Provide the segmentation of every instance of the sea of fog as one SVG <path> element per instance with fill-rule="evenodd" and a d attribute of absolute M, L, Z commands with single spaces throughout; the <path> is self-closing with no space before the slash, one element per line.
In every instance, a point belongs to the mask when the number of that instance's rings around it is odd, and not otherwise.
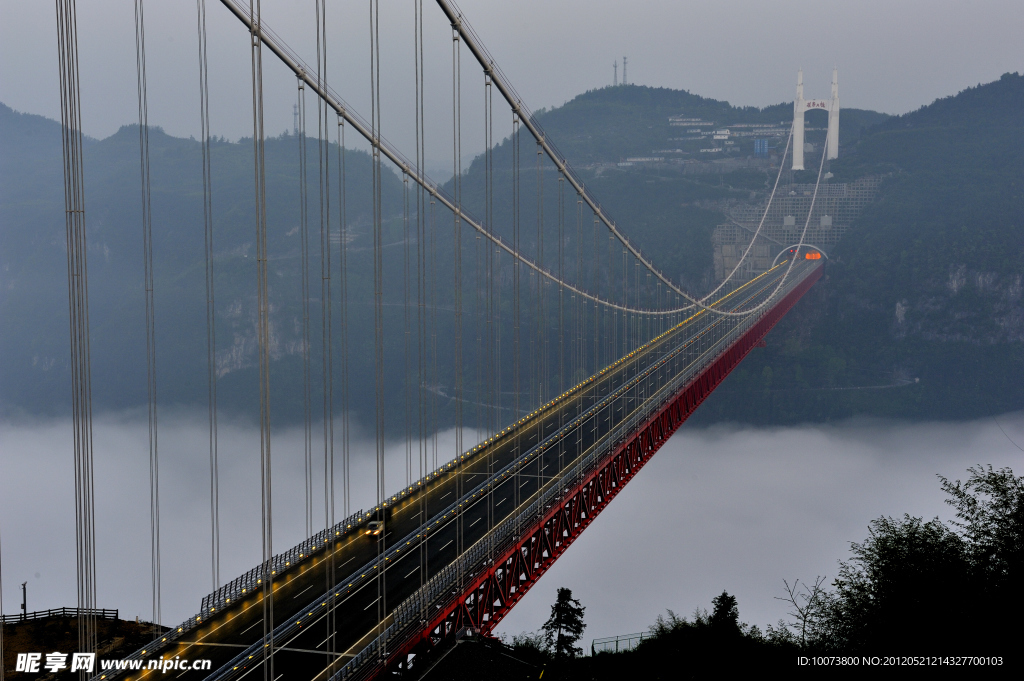
<path fill-rule="evenodd" d="M 549 614 L 558 587 L 568 587 L 586 608 L 584 640 L 645 630 L 666 608 L 687 616 L 725 589 L 738 597 L 741 620 L 762 626 L 786 617 L 782 580 L 833 578 L 852 541 L 864 540 L 870 520 L 884 515 L 953 518 L 936 475 L 965 479 L 969 465 L 990 464 L 1024 473 L 1024 453 L 1012 443 L 1024 445 L 1024 412 L 971 422 L 911 424 L 870 420 L 783 428 L 755 428 L 731 425 L 686 429 L 674 436 L 500 625 L 499 634 L 537 630 Z M 12 614 L 20 608 L 22 582 L 28 582 L 28 610 L 76 605 L 71 425 L 62 421 L 0 422 L 0 548 L 3 613 Z M 99 416 L 95 421 L 95 469 L 99 606 L 119 609 L 123 618 L 151 619 L 148 427 L 137 414 Z M 211 586 L 208 434 L 205 415 L 163 411 L 159 434 L 163 623 L 172 625 L 195 613 Z M 260 560 L 259 436 L 252 424 L 221 422 L 219 434 L 221 521 L 221 575 L 224 582 L 253 567 Z M 272 442 L 275 552 L 300 542 L 306 531 L 303 431 L 301 427 L 275 430 Z M 374 499 L 374 446 L 364 432 L 352 431 L 351 441 L 352 510 L 371 505 Z M 323 527 L 323 429 L 313 426 L 314 526 Z M 386 487 L 391 492 L 405 482 L 407 449 L 404 441 L 386 447 Z M 456 453 L 453 431 L 437 438 L 437 457 L 444 462 Z M 338 433 L 335 454 L 340 479 L 341 439 Z M 338 490 L 336 516 L 342 518 L 342 498 Z"/>

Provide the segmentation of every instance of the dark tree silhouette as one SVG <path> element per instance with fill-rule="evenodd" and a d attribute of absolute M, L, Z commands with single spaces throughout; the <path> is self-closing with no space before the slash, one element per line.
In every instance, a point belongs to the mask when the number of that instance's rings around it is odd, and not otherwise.
<path fill-rule="evenodd" d="M 586 626 L 583 621 L 583 616 L 585 609 L 578 600 L 573 598 L 571 590 L 567 588 L 558 588 L 556 603 L 552 605 L 551 615 L 542 628 L 547 645 L 556 658 L 569 657 L 575 657 L 582 653 L 582 649 L 575 646 Z"/>
<path fill-rule="evenodd" d="M 723 631 L 734 632 L 738 633 L 740 630 L 738 604 L 736 597 L 729 594 L 724 590 L 720 595 L 712 599 L 713 610 L 708 623 L 714 628 Z"/>

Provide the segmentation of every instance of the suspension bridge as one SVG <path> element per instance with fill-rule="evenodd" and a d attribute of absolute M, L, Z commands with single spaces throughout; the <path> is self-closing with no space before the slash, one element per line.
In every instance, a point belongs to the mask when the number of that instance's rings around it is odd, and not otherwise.
<path fill-rule="evenodd" d="M 488 634 L 682 424 L 823 273 L 822 253 L 804 242 L 827 157 L 824 150 L 801 238 L 760 275 L 733 280 L 758 240 L 764 216 L 738 263 L 712 291 L 697 296 L 685 290 L 624 234 L 543 130 L 453 1 L 410 2 L 414 109 L 407 114 L 417 147 L 409 157 L 384 138 L 381 128 L 382 53 L 399 40 L 381 32 L 377 0 L 345 17 L 369 29 L 371 105 L 367 119 L 350 107 L 329 79 L 327 49 L 339 23 L 327 21 L 327 3 L 316 0 L 316 54 L 313 66 L 283 41 L 261 17 L 260 3 L 220 2 L 249 37 L 252 89 L 256 332 L 258 349 L 261 506 L 261 562 L 239 577 L 222 582 L 219 567 L 215 258 L 205 0 L 197 0 L 206 281 L 210 443 L 211 591 L 193 617 L 164 631 L 125 660 L 141 667 L 96 671 L 92 679 L 150 678 L 149 661 L 204 658 L 213 666 L 189 679 L 369 679 L 392 673 L 419 674 L 444 646 L 469 631 Z M 264 61 L 273 59 L 295 75 L 297 147 L 301 160 L 302 337 L 307 539 L 281 553 L 274 541 L 271 416 L 273 405 L 268 233 L 278 227 L 267 215 Z M 75 449 L 79 608 L 97 608 L 93 468 L 86 247 L 75 3 L 57 0 L 64 148 Z M 135 0 L 135 21 L 146 302 L 153 618 L 161 619 L 159 470 L 155 317 L 144 5 Z M 372 353 L 356 354 L 349 348 L 352 268 L 346 207 L 345 134 L 361 137 L 372 157 Z M 440 186 L 426 175 L 424 27 L 436 16 L 439 12 L 450 38 L 452 181 Z M 349 406 L 356 400 L 373 405 L 376 479 L 353 479 L 348 456 Z M 463 189 L 464 95 L 471 87 L 483 122 L 483 189 L 475 194 Z M 450 386 L 457 446 L 447 462 L 436 453 L 439 334 L 451 350 Z M 395 264 L 385 258 L 385 172 L 402 177 L 402 255 Z M 401 483 L 385 479 L 385 442 L 397 421 L 406 435 L 406 477 Z M 402 305 L 400 362 L 387 357 L 385 307 L 390 295 Z M 317 159 L 307 159 L 307 97 L 315 103 Z M 347 368 L 355 362 L 373 365 L 373 385 L 350 385 Z M 376 490 L 373 508 L 351 511 L 352 486 Z M 95 625 L 84 615 L 78 628 L 82 650 L 96 650 Z M 318 464 L 312 425 L 314 409 L 323 412 L 323 460 Z M 468 448 L 463 442 L 470 408 L 479 412 L 478 441 Z M 501 156 L 493 133 L 499 117 L 511 124 Z M 388 395 L 388 372 L 401 373 L 404 395 Z M 322 518 L 314 518 L 314 489 L 323 483 Z M 310 248 L 310 224 L 320 221 L 320 244 Z M 452 323 L 438 323 L 437 309 L 447 304 Z M 313 339 L 319 300 L 319 349 Z M 436 243 L 451 249 L 438 262 Z"/>

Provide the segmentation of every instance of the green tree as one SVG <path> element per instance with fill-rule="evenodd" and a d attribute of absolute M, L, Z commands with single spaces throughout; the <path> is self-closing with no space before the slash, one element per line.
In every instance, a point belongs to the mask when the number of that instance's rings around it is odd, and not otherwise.
<path fill-rule="evenodd" d="M 582 654 L 582 649 L 575 646 L 586 626 L 583 621 L 583 616 L 585 609 L 578 600 L 573 598 L 571 590 L 563 587 L 558 589 L 556 602 L 552 606 L 550 617 L 542 627 L 547 645 L 557 658 L 568 657 L 575 657 Z"/>

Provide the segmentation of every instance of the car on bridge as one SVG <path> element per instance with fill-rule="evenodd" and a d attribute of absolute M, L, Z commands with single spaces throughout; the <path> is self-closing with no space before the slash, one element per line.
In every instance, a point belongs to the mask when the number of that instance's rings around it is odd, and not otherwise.
<path fill-rule="evenodd" d="M 364 534 L 372 536 L 378 536 L 383 532 L 384 528 L 384 521 L 372 521 L 367 524 Z"/>

